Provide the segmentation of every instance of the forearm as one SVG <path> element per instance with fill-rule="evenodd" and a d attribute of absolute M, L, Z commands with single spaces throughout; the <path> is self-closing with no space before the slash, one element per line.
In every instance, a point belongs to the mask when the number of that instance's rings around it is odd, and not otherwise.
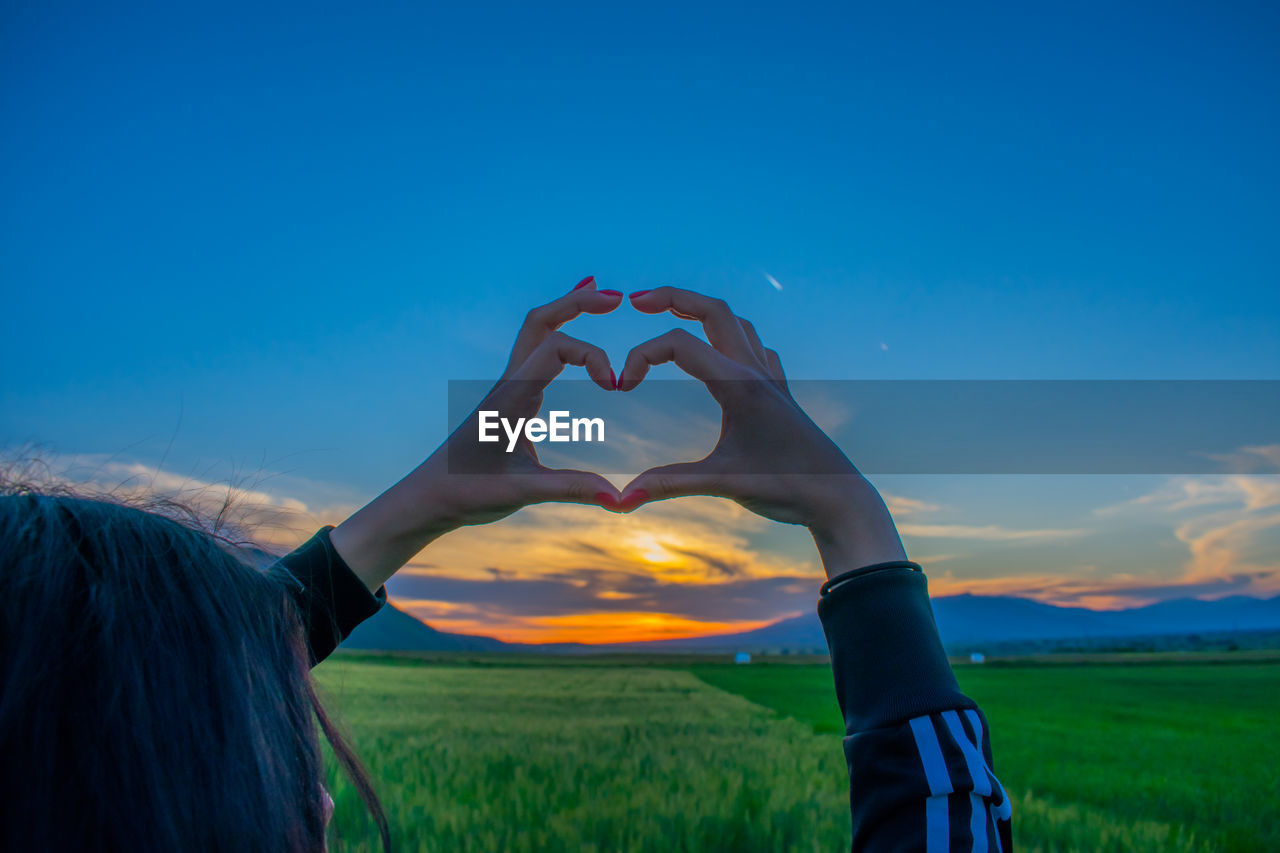
<path fill-rule="evenodd" d="M 339 525 L 330 533 L 333 546 L 355 573 L 371 591 L 376 591 L 397 571 L 432 541 L 458 525 L 449 520 L 449 512 L 442 498 L 440 460 L 436 454 Z"/>
<path fill-rule="evenodd" d="M 880 495 L 872 485 L 859 474 L 831 478 L 831 494 L 822 501 L 830 510 L 820 514 L 809 526 L 829 580 L 848 571 L 875 564 L 906 560 L 906 553 L 891 515 Z"/>
<path fill-rule="evenodd" d="M 445 507 L 440 498 L 438 457 L 434 456 L 335 528 L 324 528 L 306 543 L 281 559 L 280 565 L 297 579 L 295 595 L 314 664 L 325 659 L 359 624 L 374 614 L 386 601 L 384 582 L 432 540 L 458 525 L 447 523 Z"/>
<path fill-rule="evenodd" d="M 893 711 L 915 714 L 968 703 L 959 690 L 936 629 L 924 574 L 917 564 L 909 562 L 892 518 L 880 494 L 860 474 L 832 482 L 839 495 L 824 501 L 834 510 L 811 528 L 829 580 L 822 588 L 818 609 L 829 642 L 838 697 L 850 731 L 881 725 L 895 718 Z"/>

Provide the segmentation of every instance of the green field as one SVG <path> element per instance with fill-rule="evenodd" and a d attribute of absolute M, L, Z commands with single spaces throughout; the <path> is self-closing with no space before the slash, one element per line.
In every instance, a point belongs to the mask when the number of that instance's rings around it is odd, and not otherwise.
<path fill-rule="evenodd" d="M 847 780 L 830 672 L 825 665 L 755 664 L 744 666 L 669 661 L 505 663 L 501 658 L 466 662 L 339 659 L 318 668 L 324 694 L 371 772 L 391 820 L 397 849 L 448 851 L 821 851 L 848 849 Z M 1021 850 L 1280 850 L 1280 818 L 1275 804 L 1280 748 L 1269 726 L 1280 687 L 1280 664 L 961 667 L 961 686 L 982 704 L 991 724 L 997 772 L 1014 799 L 1015 837 Z M 333 849 L 375 849 L 369 824 L 352 789 L 331 769 L 328 783 L 338 804 L 331 833 Z"/>

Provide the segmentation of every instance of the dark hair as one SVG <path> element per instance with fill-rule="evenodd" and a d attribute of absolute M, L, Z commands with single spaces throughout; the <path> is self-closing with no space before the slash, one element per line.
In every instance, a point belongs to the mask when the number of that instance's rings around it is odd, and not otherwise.
<path fill-rule="evenodd" d="M 0 850 L 137 850 L 282 851 L 313 853 L 324 849 L 323 771 L 316 721 L 374 815 L 385 848 L 390 846 L 386 819 L 361 767 L 323 712 L 312 687 L 302 626 L 289 592 L 292 578 L 280 568 L 255 568 L 211 535 L 160 515 L 104 501 L 38 494 L 0 495 L 0 832 Z"/>

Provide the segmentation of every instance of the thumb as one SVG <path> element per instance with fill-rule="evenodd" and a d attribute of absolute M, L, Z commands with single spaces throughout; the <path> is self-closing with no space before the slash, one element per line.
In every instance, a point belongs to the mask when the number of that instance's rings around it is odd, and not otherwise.
<path fill-rule="evenodd" d="M 727 497 L 720 472 L 707 458 L 694 462 L 669 464 L 648 469 L 636 477 L 621 491 L 620 511 L 629 512 L 648 502 L 684 496 L 702 495 Z"/>
<path fill-rule="evenodd" d="M 620 494 L 616 487 L 601 475 L 590 472 L 573 469 L 556 469 L 544 468 L 530 478 L 528 503 L 564 502 L 595 505 L 616 511 L 620 503 Z"/>

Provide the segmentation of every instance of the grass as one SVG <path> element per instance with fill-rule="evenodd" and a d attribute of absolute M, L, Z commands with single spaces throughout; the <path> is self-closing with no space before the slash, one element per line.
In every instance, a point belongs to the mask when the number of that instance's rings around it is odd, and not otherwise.
<path fill-rule="evenodd" d="M 826 665 L 692 665 L 686 660 L 624 661 L 504 665 L 501 658 L 426 662 L 409 659 L 337 659 L 320 666 L 318 677 L 377 783 L 400 850 L 473 851 L 824 851 L 848 849 L 847 776 L 839 741 L 843 729 Z M 1214 665 L 958 667 L 962 687 L 982 705 L 992 725 L 997 773 L 1015 798 L 1015 834 L 1020 850 L 1069 851 L 1280 850 L 1280 822 L 1274 804 L 1280 753 L 1269 726 L 1280 687 L 1280 664 Z M 335 797 L 334 849 L 373 849 L 367 818 L 349 786 L 331 771 L 329 783 Z"/>
<path fill-rule="evenodd" d="M 1006 788 L 1025 798 L 1015 812 L 1015 832 L 1023 847 L 1047 849 L 1139 849 L 1126 843 L 1108 848 L 1097 840 L 1071 840 L 1081 822 L 1098 826 L 1141 827 L 1142 837 L 1166 836 L 1162 846 L 1142 845 L 1147 849 L 1197 849 L 1187 838 L 1192 836 L 1208 849 L 1231 851 L 1280 850 L 1280 811 L 1274 804 L 1280 780 L 1280 744 L 1272 734 L 1280 685 L 1280 666 L 1273 664 L 1214 665 L 956 667 L 963 690 L 980 703 L 990 722 L 996 770 Z M 812 725 L 819 732 L 843 731 L 833 695 L 832 676 L 825 667 L 779 667 L 750 672 L 751 667 L 705 666 L 692 670 L 709 683 Z"/>
<path fill-rule="evenodd" d="M 711 688 L 688 672 L 628 667 L 482 668 L 389 666 L 337 661 L 323 666 L 319 678 L 350 727 L 356 747 L 376 780 L 400 849 L 447 851 L 770 851 L 831 851 L 847 845 L 847 793 L 840 751 L 801 722 L 777 719 L 769 710 Z M 374 849 L 355 793 L 331 772 L 327 783 L 336 801 L 334 849 Z"/>

